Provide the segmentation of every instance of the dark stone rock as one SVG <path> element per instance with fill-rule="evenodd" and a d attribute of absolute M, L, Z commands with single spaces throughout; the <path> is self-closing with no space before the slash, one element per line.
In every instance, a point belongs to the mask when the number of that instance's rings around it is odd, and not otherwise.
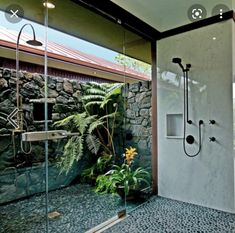
<path fill-rule="evenodd" d="M 143 100 L 146 96 L 146 94 L 144 93 L 140 93 L 136 94 L 136 98 L 135 96 L 136 102 L 138 102 L 139 103 L 143 101 Z"/>
<path fill-rule="evenodd" d="M 68 99 L 63 96 L 59 95 L 56 99 L 56 102 L 59 103 L 67 104 L 68 103 Z"/>
<path fill-rule="evenodd" d="M 40 184 L 42 179 L 43 169 L 43 168 L 39 169 L 36 169 L 32 170 L 30 174 L 29 173 L 29 177 L 31 185 L 36 184 Z"/>
<path fill-rule="evenodd" d="M 57 83 L 56 86 L 56 91 L 59 92 L 63 90 L 63 84 L 61 83 Z"/>
<path fill-rule="evenodd" d="M 133 111 L 129 109 L 127 109 L 126 114 L 127 118 L 133 119 L 137 116 L 136 115 L 135 111 Z"/>
<path fill-rule="evenodd" d="M 7 149 L 12 142 L 12 141 L 11 137 L 1 137 L 0 144 L 0 154 Z M 9 133 L 9 130 L 8 132 L 6 128 L 4 131 Z M 2 129 L 1 132 L 2 134 Z"/>
<path fill-rule="evenodd" d="M 37 96 L 37 92 L 39 91 L 39 87 L 38 86 L 35 82 L 31 81 L 33 82 L 28 82 L 24 84 L 22 90 L 21 88 L 20 93 L 24 96 L 30 97 L 32 98 Z"/>
<path fill-rule="evenodd" d="M 9 86 L 14 87 L 16 86 L 16 78 L 12 77 L 11 77 L 8 82 L 9 82 Z M 21 85 L 22 83 L 23 82 L 19 80 L 19 84 Z"/>
<path fill-rule="evenodd" d="M 27 182 L 28 184 L 27 176 L 26 174 L 22 174 L 16 177 L 16 179 L 15 184 L 18 190 L 18 188 L 22 189 L 20 188 L 24 189 L 27 188 Z"/>
<path fill-rule="evenodd" d="M 53 113 L 52 116 L 52 120 L 55 121 L 62 119 L 60 118 L 60 114 L 58 113 Z"/>
<path fill-rule="evenodd" d="M 0 203 L 2 203 L 12 200 L 14 200 L 17 195 L 17 193 L 16 188 L 14 184 L 9 185 L 9 184 L 5 185 L 2 185 L 0 188 Z"/>
<path fill-rule="evenodd" d="M 75 80 L 71 80 L 71 83 L 73 87 L 75 93 L 80 87 L 79 81 Z"/>
<path fill-rule="evenodd" d="M 71 83 L 67 80 L 64 80 L 63 87 L 64 91 L 71 94 L 73 93 L 73 87 Z"/>
<path fill-rule="evenodd" d="M 8 79 L 11 77 L 11 70 L 9 69 L 5 69 L 4 68 L 2 77 Z"/>
<path fill-rule="evenodd" d="M 43 87 L 44 85 L 44 79 L 42 75 L 36 73 L 36 74 L 33 75 L 33 79 L 36 84 L 40 87 Z"/>
<path fill-rule="evenodd" d="M 36 162 L 37 161 L 40 161 L 44 159 L 45 151 L 43 146 L 37 145 L 33 145 L 32 149 L 32 153 L 35 157 Z"/>
<path fill-rule="evenodd" d="M 11 89 L 7 89 L 5 90 L 0 92 L 0 98 L 5 99 L 3 98 L 7 98 L 12 91 Z"/>
<path fill-rule="evenodd" d="M 48 88 L 48 97 L 51 98 L 55 98 L 59 95 L 57 91 L 52 89 Z"/>
<path fill-rule="evenodd" d="M 149 117 L 149 110 L 147 109 L 141 109 L 139 113 L 140 113 L 140 116 L 144 116 Z"/>
<path fill-rule="evenodd" d="M 8 114 L 13 110 L 15 106 L 14 105 L 9 99 L 5 99 L 4 101 L 0 103 L 0 107 L 1 111 L 2 111 Z"/>
<path fill-rule="evenodd" d="M 23 72 L 23 74 L 24 78 L 28 81 L 32 80 L 33 76 L 33 74 L 28 72 Z"/>
<path fill-rule="evenodd" d="M 148 126 L 150 124 L 150 120 L 144 119 L 142 123 L 143 126 Z"/>
<path fill-rule="evenodd" d="M 131 97 L 135 97 L 135 94 L 134 93 L 130 91 L 128 94 L 128 99 L 133 98 Z"/>
<path fill-rule="evenodd" d="M 133 120 L 130 120 L 130 123 L 133 125 L 141 125 L 143 120 L 143 118 L 141 117 L 137 117 Z"/>
<path fill-rule="evenodd" d="M 133 97 L 129 99 L 128 102 L 129 103 L 135 103 L 135 97 Z"/>
<path fill-rule="evenodd" d="M 147 141 L 145 140 L 139 140 L 138 146 L 141 150 L 142 149 L 146 150 L 147 148 Z"/>
<path fill-rule="evenodd" d="M 56 81 L 55 82 L 59 83 L 63 83 L 64 81 L 64 79 L 60 77 L 54 77 L 52 78 Z"/>
<path fill-rule="evenodd" d="M 48 88 L 52 89 L 56 89 L 56 84 L 54 83 L 49 83 L 48 86 Z"/>
<path fill-rule="evenodd" d="M 2 78 L 0 78 L 0 90 L 2 90 L 8 87 L 8 83 L 6 79 Z"/>
<path fill-rule="evenodd" d="M 3 175 L 12 175 L 16 176 L 17 172 L 17 171 L 15 167 L 8 167 L 4 169 Z M 2 173 L 1 176 L 2 178 Z"/>
<path fill-rule="evenodd" d="M 60 91 L 60 95 L 64 96 L 64 97 L 69 99 L 70 96 L 72 96 L 67 93 L 63 91 Z"/>
<path fill-rule="evenodd" d="M 135 93 L 139 92 L 139 85 L 140 87 L 139 83 L 133 83 L 135 84 L 131 84 L 131 91 Z"/>

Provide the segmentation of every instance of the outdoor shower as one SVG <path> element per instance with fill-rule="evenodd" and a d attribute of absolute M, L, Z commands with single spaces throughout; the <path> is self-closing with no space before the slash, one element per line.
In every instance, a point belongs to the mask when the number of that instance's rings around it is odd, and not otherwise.
<path fill-rule="evenodd" d="M 199 120 L 199 124 L 198 122 L 199 128 L 199 140 L 198 147 L 199 147 L 197 152 L 193 154 L 189 154 L 186 149 L 186 145 L 185 142 L 187 142 L 189 144 L 193 144 L 195 141 L 195 139 L 193 135 L 187 135 L 186 137 L 187 124 L 191 125 L 193 123 L 192 120 L 189 119 L 189 106 L 188 95 L 189 87 L 188 83 L 189 81 L 188 74 L 189 70 L 190 72 L 191 64 L 186 64 L 186 66 L 185 68 L 182 64 L 182 59 L 180 58 L 174 58 L 173 57 L 172 62 L 179 65 L 182 70 L 183 74 L 184 84 L 184 107 L 183 120 L 184 118 L 183 127 L 183 147 L 185 154 L 189 157 L 194 157 L 198 155 L 200 153 L 202 144 L 201 137 L 201 127 L 203 124 L 203 120 Z"/>
<path fill-rule="evenodd" d="M 20 30 L 17 38 L 16 51 L 16 92 L 17 110 L 17 126 L 15 130 L 21 132 L 23 131 L 23 116 L 22 103 L 22 99 L 19 93 L 19 49 L 20 37 L 23 30 L 26 26 L 30 26 L 33 32 L 33 39 L 31 40 L 26 41 L 27 44 L 34 46 L 42 46 L 42 44 L 41 42 L 36 40 L 35 30 L 31 24 L 26 24 L 22 26 Z"/>
<path fill-rule="evenodd" d="M 19 63 L 19 51 L 20 37 L 23 30 L 26 26 L 30 26 L 33 32 L 33 39 L 29 40 L 26 41 L 27 44 L 34 46 L 42 46 L 42 43 L 36 39 L 35 31 L 32 25 L 27 23 L 28 24 L 23 25 L 20 30 L 18 34 L 16 46 L 16 108 L 8 115 L 7 120 L 11 123 L 14 128 L 12 132 L 12 138 L 14 151 L 14 155 L 16 154 L 15 147 L 15 133 L 22 133 L 25 131 L 23 125 L 24 125 L 24 121 L 22 105 L 22 97 L 20 96 L 19 89 Z M 29 147 L 29 151 L 25 151 L 23 147 L 23 143 L 21 140 L 21 150 L 26 154 L 30 153 L 31 147 L 30 145 Z M 13 120 L 13 117 L 16 115 L 17 121 Z"/>

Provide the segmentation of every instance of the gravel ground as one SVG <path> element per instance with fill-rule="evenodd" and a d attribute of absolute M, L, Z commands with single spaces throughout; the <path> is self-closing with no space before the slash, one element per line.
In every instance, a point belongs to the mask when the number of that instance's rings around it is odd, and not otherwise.
<path fill-rule="evenodd" d="M 49 221 L 49 233 L 82 233 L 110 218 L 116 215 L 118 211 L 125 208 L 124 202 L 119 197 L 108 194 L 101 195 L 94 193 L 89 185 L 78 184 L 76 185 L 50 192 L 49 195 L 49 212 L 56 211 L 60 213 L 60 216 Z M 46 233 L 45 224 L 45 194 L 39 194 L 26 199 L 22 200 L 2 206 L 0 206 L 0 233 Z M 127 209 L 131 209 L 137 206 L 137 204 L 133 203 L 128 205 Z"/>
<path fill-rule="evenodd" d="M 152 197 L 151 199 L 133 211 L 129 215 L 126 219 L 109 229 L 104 232 L 106 233 L 175 233 L 235 233 L 235 214 L 231 214 L 195 205 L 159 197 Z"/>
<path fill-rule="evenodd" d="M 207 208 L 159 197 L 150 197 L 152 198 L 137 208 L 138 203 L 129 203 L 127 207 L 127 211 L 135 208 L 135 210 L 129 213 L 128 217 L 121 222 L 105 231 L 105 233 L 185 233 L 235 233 L 235 215 Z M 49 193 L 49 212 L 56 211 L 61 215 L 49 221 L 49 233 L 83 233 L 91 228 L 112 217 L 120 210 L 126 207 L 119 197 L 110 195 L 99 195 L 93 192 L 90 186 L 80 184 L 57 190 Z M 2 206 L 0 206 L 0 233 L 45 233 L 45 194 L 39 194 L 32 197 Z"/>

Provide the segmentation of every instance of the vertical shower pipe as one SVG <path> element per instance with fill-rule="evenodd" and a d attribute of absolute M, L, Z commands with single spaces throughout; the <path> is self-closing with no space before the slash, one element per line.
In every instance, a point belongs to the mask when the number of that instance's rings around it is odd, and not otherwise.
<path fill-rule="evenodd" d="M 44 62 L 44 95 L 45 99 L 44 108 L 44 117 L 45 123 L 44 128 L 45 126 L 45 132 L 49 131 L 48 130 L 48 98 L 48 91 L 47 87 L 48 83 L 48 79 L 47 74 L 48 74 L 47 65 L 48 61 L 47 56 L 48 34 L 48 9 L 46 6 L 45 8 L 44 24 L 45 30 L 45 39 Z M 45 151 L 45 192 L 46 216 L 46 231 L 47 233 L 49 232 L 49 228 L 48 209 L 48 166 L 48 140 L 46 140 L 44 141 Z"/>
<path fill-rule="evenodd" d="M 158 194 L 158 149 L 157 151 L 158 143 L 158 138 L 157 131 L 158 127 L 157 116 L 157 46 L 156 41 L 152 41 L 151 44 L 151 49 L 152 69 L 151 77 L 152 79 L 152 97 L 151 101 L 152 109 L 152 117 L 151 121 L 152 135 L 152 154 L 151 158 L 152 170 L 152 193 L 156 195 Z"/>
<path fill-rule="evenodd" d="M 125 94 L 123 95 L 125 96 L 124 107 L 125 113 L 127 108 L 126 101 L 127 95 L 126 80 L 126 66 L 124 62 L 123 66 L 124 68 L 124 86 L 125 84 L 124 88 L 125 86 L 124 90 Z M 125 45 L 126 37 L 125 29 L 123 26 L 123 44 L 122 46 L 124 57 L 126 53 L 126 49 Z M 125 194 L 125 212 L 127 208 L 126 196 L 126 192 Z M 124 119 L 124 126 L 126 132 L 126 116 Z M 121 20 L 116 21 L 121 25 Z M 126 143 L 126 133 L 125 135 L 125 145 Z"/>

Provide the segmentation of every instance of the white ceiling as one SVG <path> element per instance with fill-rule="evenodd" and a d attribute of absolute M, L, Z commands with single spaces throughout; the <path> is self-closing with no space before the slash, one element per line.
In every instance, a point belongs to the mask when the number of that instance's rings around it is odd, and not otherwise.
<path fill-rule="evenodd" d="M 161 32 L 170 29 L 181 26 L 192 22 L 188 18 L 187 14 L 188 10 L 191 6 L 195 4 L 199 4 L 203 5 L 206 9 L 207 13 L 207 17 L 212 16 L 211 12 L 214 7 L 219 4 L 224 4 L 230 8 L 230 9 L 234 9 L 235 5 L 235 0 L 110 0 L 115 3 L 136 16 Z"/>

